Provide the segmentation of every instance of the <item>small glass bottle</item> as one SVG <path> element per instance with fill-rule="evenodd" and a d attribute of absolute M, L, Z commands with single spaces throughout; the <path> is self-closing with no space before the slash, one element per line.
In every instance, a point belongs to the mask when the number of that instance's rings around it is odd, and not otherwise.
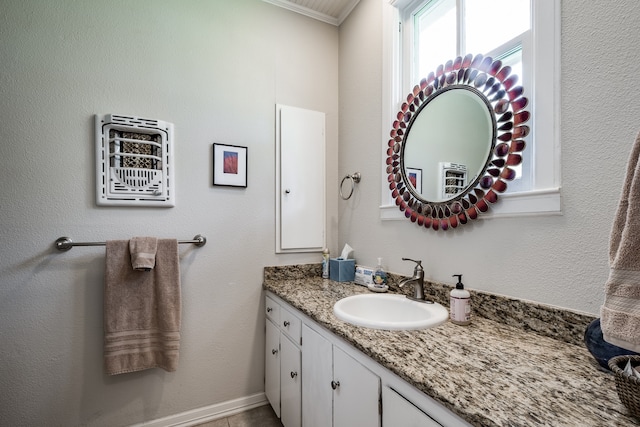
<path fill-rule="evenodd" d="M 388 284 L 387 283 L 387 275 L 383 268 L 382 263 L 382 258 L 377 258 L 378 262 L 375 271 L 373 275 L 373 284 L 379 287 L 383 287 Z"/>

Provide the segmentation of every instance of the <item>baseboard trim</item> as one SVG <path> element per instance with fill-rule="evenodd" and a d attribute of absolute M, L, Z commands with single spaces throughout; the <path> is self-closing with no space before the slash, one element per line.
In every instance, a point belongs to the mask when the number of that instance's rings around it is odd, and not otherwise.
<path fill-rule="evenodd" d="M 188 427 L 226 417 L 268 404 L 268 402 L 264 393 L 260 393 L 220 403 L 199 408 L 166 417 L 137 424 L 129 427 Z"/>

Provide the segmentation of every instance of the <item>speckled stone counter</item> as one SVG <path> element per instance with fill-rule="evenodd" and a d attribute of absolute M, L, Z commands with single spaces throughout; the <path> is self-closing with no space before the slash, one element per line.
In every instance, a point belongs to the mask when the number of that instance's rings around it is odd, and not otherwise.
<path fill-rule="evenodd" d="M 558 309 L 480 293 L 473 293 L 473 311 L 478 313 L 470 326 L 458 326 L 448 322 L 435 328 L 417 331 L 388 331 L 357 327 L 338 320 L 333 313 L 333 303 L 344 297 L 369 291 L 364 287 L 348 282 L 340 283 L 320 278 L 319 264 L 287 267 L 266 267 L 263 287 L 335 334 L 343 338 L 371 358 L 472 424 L 484 426 L 637 426 L 640 421 L 627 415 L 627 410 L 618 399 L 613 375 L 601 371 L 582 343 L 582 336 L 591 317 Z M 435 300 L 448 307 L 446 287 L 428 283 L 427 290 Z M 390 286 L 395 291 L 398 277 L 391 275 Z"/>

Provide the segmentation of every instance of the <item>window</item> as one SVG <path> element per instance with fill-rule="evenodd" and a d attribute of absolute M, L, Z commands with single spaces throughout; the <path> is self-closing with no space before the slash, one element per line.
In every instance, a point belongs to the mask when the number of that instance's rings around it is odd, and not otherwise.
<path fill-rule="evenodd" d="M 489 56 L 511 66 L 520 79 L 519 84 L 524 87 L 532 118 L 528 124 L 531 129 L 518 178 L 511 182 L 508 190 L 490 212 L 494 216 L 547 213 L 560 213 L 559 110 L 559 32 L 560 12 L 559 1 L 539 0 L 383 0 L 385 18 L 383 58 L 386 68 L 383 96 L 388 100 L 385 104 L 389 112 L 384 111 L 383 143 L 386 148 L 390 117 L 394 117 L 401 102 L 414 85 L 445 61 L 469 53 Z M 385 181 L 383 195 L 383 218 L 391 218 L 392 201 Z"/>

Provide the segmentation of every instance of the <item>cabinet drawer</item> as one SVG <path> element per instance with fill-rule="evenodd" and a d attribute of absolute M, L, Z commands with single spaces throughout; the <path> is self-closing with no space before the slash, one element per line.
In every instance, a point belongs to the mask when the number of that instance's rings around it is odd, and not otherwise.
<path fill-rule="evenodd" d="M 275 325 L 281 326 L 280 319 L 280 305 L 272 299 L 267 296 L 265 299 L 265 313 L 267 318 L 273 321 Z"/>
<path fill-rule="evenodd" d="M 280 326 L 281 330 L 293 340 L 297 345 L 301 345 L 301 320 L 294 315 L 285 308 L 280 308 Z"/>

